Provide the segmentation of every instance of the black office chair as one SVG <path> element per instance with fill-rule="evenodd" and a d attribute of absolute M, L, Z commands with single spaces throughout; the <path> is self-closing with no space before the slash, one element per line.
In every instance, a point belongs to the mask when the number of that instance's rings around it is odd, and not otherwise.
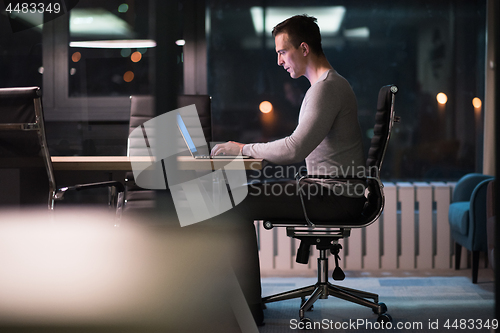
<path fill-rule="evenodd" d="M 124 209 L 127 213 L 134 212 L 141 212 L 155 208 L 156 204 L 156 192 L 152 190 L 147 190 L 140 187 L 135 184 L 134 176 L 132 172 L 127 172 L 125 180 L 125 204 Z M 155 110 L 154 97 L 149 95 L 135 95 L 130 97 L 131 104 L 130 106 L 129 129 L 129 134 L 135 129 L 140 126 L 145 122 L 155 117 Z M 128 140 L 127 151 L 127 156 L 149 156 L 149 151 L 144 150 L 143 139 L 139 140 L 129 136 Z"/>
<path fill-rule="evenodd" d="M 333 296 L 371 308 L 378 316 L 378 322 L 385 322 L 392 321 L 391 316 L 386 313 L 387 309 L 385 303 L 380 303 L 376 294 L 335 285 L 328 282 L 328 262 L 327 251 L 331 252 L 334 256 L 336 264 L 333 274 L 333 280 L 343 280 L 345 275 L 338 265 L 339 253 L 341 246 L 338 242 L 340 239 L 349 237 L 351 229 L 365 227 L 373 223 L 381 215 L 384 205 L 383 185 L 380 179 L 380 171 L 391 133 L 394 122 L 398 122 L 400 118 L 395 116 L 394 107 L 394 101 L 398 88 L 394 85 L 389 85 L 381 88 L 378 99 L 377 112 L 375 118 L 374 135 L 372 139 L 366 163 L 366 177 L 360 178 L 334 178 L 338 180 L 353 180 L 365 182 L 367 191 L 367 202 L 359 218 L 351 220 L 328 221 L 326 220 L 310 221 L 304 203 L 304 199 L 300 191 L 304 216 L 294 220 L 282 220 L 264 221 L 264 227 L 269 230 L 275 227 L 287 227 L 287 236 L 299 239 L 300 243 L 296 259 L 298 263 L 307 264 L 311 245 L 315 245 L 319 251 L 318 266 L 318 279 L 317 284 L 281 293 L 263 298 L 263 302 L 267 303 L 301 297 L 302 303 L 299 312 L 300 322 L 310 322 L 309 318 L 305 317 L 305 312 L 311 309 L 318 298 L 325 299 L 329 296 Z M 327 176 L 301 175 L 296 176 L 298 185 L 306 178 L 331 178 Z M 310 297 L 306 301 L 306 295 Z"/>
<path fill-rule="evenodd" d="M 212 130 L 211 102 L 211 96 L 207 95 L 179 95 L 177 101 L 178 106 L 179 108 L 195 104 L 198 114 L 200 121 L 201 126 L 207 143 L 211 142 L 213 137 Z"/>
<path fill-rule="evenodd" d="M 124 188 L 122 183 L 115 181 L 110 181 L 87 184 L 80 184 L 57 189 L 51 159 L 48 148 L 45 133 L 42 100 L 42 94 L 39 87 L 23 87 L 19 88 L 0 88 L 0 176 L 2 180 L 2 192 L 7 195 L 0 200 L 0 206 L 36 206 L 42 203 L 48 205 L 49 210 L 53 210 L 55 201 L 64 199 L 65 192 L 75 190 L 77 191 L 103 187 L 109 189 L 109 204 L 116 208 L 116 217 L 121 218 Z"/>

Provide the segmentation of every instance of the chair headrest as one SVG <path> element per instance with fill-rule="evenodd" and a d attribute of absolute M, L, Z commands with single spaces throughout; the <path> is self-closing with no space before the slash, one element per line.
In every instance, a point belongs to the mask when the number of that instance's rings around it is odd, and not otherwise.
<path fill-rule="evenodd" d="M 394 87 L 389 85 L 385 86 L 380 89 L 378 98 L 377 109 L 379 111 L 387 110 L 390 108 L 391 102 L 391 87 Z"/>

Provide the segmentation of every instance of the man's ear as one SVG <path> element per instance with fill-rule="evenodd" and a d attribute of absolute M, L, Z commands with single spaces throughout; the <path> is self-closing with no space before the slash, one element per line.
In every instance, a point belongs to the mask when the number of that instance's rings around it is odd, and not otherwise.
<path fill-rule="evenodd" d="M 304 42 L 302 42 L 299 47 L 300 51 L 302 52 L 303 56 L 307 56 L 309 54 L 310 50 L 310 48 L 308 44 Z"/>

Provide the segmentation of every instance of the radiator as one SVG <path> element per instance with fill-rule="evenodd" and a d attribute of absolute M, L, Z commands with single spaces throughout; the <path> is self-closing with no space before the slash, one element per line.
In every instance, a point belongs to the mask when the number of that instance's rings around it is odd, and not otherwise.
<path fill-rule="evenodd" d="M 416 182 L 412 183 L 404 182 L 384 183 L 385 207 L 381 217 L 367 228 L 352 228 L 350 237 L 340 241 L 342 246 L 340 266 L 347 270 L 410 270 L 417 269 L 421 270 L 448 269 L 452 268 L 454 246 L 450 236 L 448 217 L 448 208 L 455 183 L 436 182 L 432 183 Z M 286 236 L 286 228 L 277 227 L 271 230 L 264 229 L 261 221 L 255 221 L 259 243 L 261 269 L 262 273 L 268 275 L 304 271 L 315 271 L 318 250 L 311 248 L 311 257 L 307 265 L 295 263 L 296 250 L 300 241 Z M 329 261 L 330 269 L 334 268 L 334 258 L 330 254 Z"/>

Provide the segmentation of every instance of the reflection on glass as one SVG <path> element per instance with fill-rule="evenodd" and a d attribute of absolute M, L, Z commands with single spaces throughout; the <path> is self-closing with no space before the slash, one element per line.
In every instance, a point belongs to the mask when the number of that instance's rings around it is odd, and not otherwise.
<path fill-rule="evenodd" d="M 154 53 L 155 41 L 150 38 L 149 23 L 149 1 L 132 1 L 125 4 L 121 1 L 114 0 L 102 2 L 97 5 L 89 1 L 80 1 L 79 5 L 70 12 L 70 31 L 68 72 L 70 97 L 117 96 L 127 96 L 135 94 L 151 94 L 150 68 L 151 64 L 150 59 Z"/>
<path fill-rule="evenodd" d="M 317 17 L 322 34 L 323 49 L 332 66 L 350 82 L 357 97 L 360 123 L 365 136 L 364 147 L 368 147 L 373 131 L 374 114 L 379 90 L 383 85 L 396 84 L 401 89 L 396 98 L 396 109 L 402 120 L 396 127 L 386 157 L 382 178 L 396 180 L 455 180 L 467 172 L 481 171 L 481 145 L 476 145 L 476 138 L 481 136 L 482 127 L 474 127 L 474 106 L 470 103 L 474 97 L 484 98 L 484 77 L 486 0 L 465 2 L 422 0 L 417 2 L 371 1 L 342 2 L 342 6 L 326 6 L 324 1 L 309 1 L 306 8 L 303 1 L 291 0 L 285 3 L 273 0 L 265 2 L 266 6 L 255 6 L 216 0 L 211 0 L 207 2 L 208 82 L 209 93 L 212 97 L 214 141 L 266 142 L 291 134 L 295 127 L 303 95 L 310 85 L 305 78 L 292 79 L 277 63 L 274 41 L 271 32 L 274 25 L 291 16 L 304 13 Z M 269 101 L 273 107 L 273 126 L 259 109 L 261 101 Z M 442 105 L 435 99 L 440 92 L 447 94 L 447 101 Z M 476 111 L 476 118 L 483 116 Z"/>
<path fill-rule="evenodd" d="M 346 9 L 344 6 L 321 6 L 299 7 L 274 7 L 270 6 L 265 8 L 265 13 L 263 7 L 251 7 L 250 11 L 254 28 L 257 34 L 261 35 L 264 31 L 269 37 L 274 26 L 288 18 L 299 13 L 305 13 L 318 19 L 318 24 L 322 32 L 322 36 L 336 35 L 338 32 L 344 17 Z"/>
<path fill-rule="evenodd" d="M 43 88 L 43 59 L 42 40 L 43 14 L 37 13 L 24 13 L 15 10 L 15 4 L 11 12 L 5 11 L 1 4 L 2 11 L 0 14 L 0 87 L 15 87 L 38 86 Z M 6 5 L 12 2 L 5 2 Z"/>

